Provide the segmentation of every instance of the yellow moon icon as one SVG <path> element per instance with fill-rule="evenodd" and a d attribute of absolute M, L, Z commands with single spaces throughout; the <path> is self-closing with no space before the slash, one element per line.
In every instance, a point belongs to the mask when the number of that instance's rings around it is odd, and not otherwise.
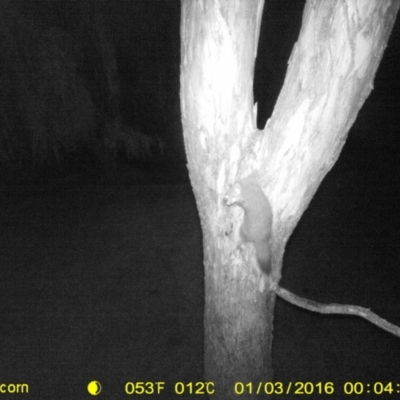
<path fill-rule="evenodd" d="M 87 388 L 88 392 L 92 395 L 94 396 L 100 394 L 101 390 L 101 384 L 97 381 L 92 381 L 88 384 Z"/>

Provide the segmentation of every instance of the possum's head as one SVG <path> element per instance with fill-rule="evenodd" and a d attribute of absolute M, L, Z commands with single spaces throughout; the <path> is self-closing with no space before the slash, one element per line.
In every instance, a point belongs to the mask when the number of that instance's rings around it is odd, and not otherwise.
<path fill-rule="evenodd" d="M 241 186 L 239 183 L 235 183 L 228 191 L 224 198 L 226 205 L 230 206 L 235 204 L 241 206 L 243 206 L 243 199 Z"/>

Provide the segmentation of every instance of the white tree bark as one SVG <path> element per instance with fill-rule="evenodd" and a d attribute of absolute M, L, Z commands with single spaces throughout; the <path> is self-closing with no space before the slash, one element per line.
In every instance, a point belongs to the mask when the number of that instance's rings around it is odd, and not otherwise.
<path fill-rule="evenodd" d="M 252 88 L 254 67 L 263 5 L 263 0 L 182 0 L 181 35 L 181 101 L 184 136 L 190 176 L 202 223 L 205 273 L 205 361 L 206 379 L 215 382 L 217 398 L 232 395 L 235 382 L 257 382 L 272 378 L 270 351 L 275 294 L 271 289 L 279 282 L 284 248 L 287 240 L 325 175 L 335 163 L 358 111 L 369 93 L 399 6 L 399 0 L 309 0 L 306 5 L 300 37 L 293 49 L 285 82 L 273 113 L 264 131 L 257 131 Z M 243 214 L 239 208 L 228 208 L 222 199 L 233 183 L 255 171 L 259 174 L 261 187 L 272 205 L 274 215 L 272 248 L 273 252 L 273 272 L 271 277 L 264 277 L 258 270 L 253 247 L 241 242 L 239 232 Z"/>
<path fill-rule="evenodd" d="M 317 1 L 309 0 L 306 5 L 299 39 L 293 48 L 285 81 L 271 118 L 267 123 L 264 133 L 260 153 L 260 169 L 265 172 L 264 179 L 274 211 L 274 234 L 275 280 L 279 280 L 281 265 L 285 244 L 301 216 L 311 200 L 322 180 L 335 163 L 345 142 L 348 132 L 357 116 L 358 112 L 373 88 L 373 81 L 396 17 L 399 6 L 399 0 L 341 0 L 333 2 L 328 0 Z"/>

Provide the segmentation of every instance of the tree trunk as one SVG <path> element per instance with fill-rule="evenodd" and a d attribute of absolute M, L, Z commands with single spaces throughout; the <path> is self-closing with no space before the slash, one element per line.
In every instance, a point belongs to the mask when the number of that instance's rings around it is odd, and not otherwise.
<path fill-rule="evenodd" d="M 273 244 L 274 262 L 274 280 L 279 282 L 285 244 L 301 216 L 310 202 L 322 180 L 335 163 L 345 142 L 348 132 L 355 120 L 360 109 L 373 87 L 373 81 L 393 26 L 400 3 L 399 0 L 373 0 L 362 2 L 351 0 L 342 0 L 335 2 L 328 0 L 316 1 L 308 0 L 304 10 L 302 26 L 298 41 L 293 48 L 285 81 L 272 115 L 265 128 L 260 151 L 262 159 L 260 169 L 265 172 L 264 180 L 268 185 L 269 198 L 274 210 Z"/>
<path fill-rule="evenodd" d="M 399 6 L 398 0 L 370 0 L 366 2 L 343 0 L 335 2 L 329 0 L 307 1 L 300 36 L 293 49 L 285 82 L 273 114 L 264 131 L 257 131 L 252 87 L 254 67 L 263 5 L 263 0 L 182 0 L 181 31 L 181 102 L 184 136 L 190 176 L 202 224 L 205 273 L 205 366 L 206 380 L 215 382 L 217 398 L 226 398 L 237 390 L 248 394 L 256 388 L 235 386 L 235 382 L 258 382 L 272 379 L 270 348 L 272 342 L 273 314 L 275 298 L 271 283 L 279 282 L 285 244 L 322 180 L 337 159 L 349 130 L 372 87 L 372 81 L 381 58 Z M 260 186 L 272 205 L 274 218 L 272 231 L 273 269 L 271 276 L 263 275 L 258 268 L 253 247 L 241 241 L 239 231 L 243 216 L 241 208 L 227 208 L 223 199 L 232 184 L 254 172 L 258 173 Z"/>
<path fill-rule="evenodd" d="M 232 259 L 231 254 L 238 245 L 238 235 L 232 235 L 232 211 L 223 203 L 223 197 L 228 188 L 228 184 L 236 179 L 239 166 L 234 158 L 240 155 L 243 145 L 240 141 L 249 137 L 242 132 L 256 132 L 252 87 L 254 66 L 263 5 L 263 1 L 216 1 L 182 0 L 181 30 L 182 45 L 181 60 L 181 98 L 183 129 L 190 176 L 202 223 L 205 273 L 205 364 L 206 380 L 214 382 L 219 394 L 231 393 L 235 382 L 266 378 L 266 371 L 271 371 L 268 358 L 271 340 L 269 329 L 272 325 L 268 319 L 273 314 L 265 312 L 265 294 L 255 290 L 259 273 L 249 260 L 242 262 Z"/>

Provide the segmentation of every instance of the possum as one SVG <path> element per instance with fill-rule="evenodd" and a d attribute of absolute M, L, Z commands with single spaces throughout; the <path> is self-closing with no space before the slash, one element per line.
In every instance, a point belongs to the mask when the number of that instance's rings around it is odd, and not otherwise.
<path fill-rule="evenodd" d="M 256 250 L 256 254 L 258 265 L 262 272 L 268 275 L 271 273 L 271 254 L 270 245 L 272 226 L 272 209 L 268 199 L 258 184 L 255 174 L 252 174 L 236 183 L 230 188 L 225 197 L 225 201 L 228 206 L 237 205 L 241 207 L 244 211 L 244 215 L 243 222 L 240 229 L 241 240 L 246 243 L 253 243 Z"/>

